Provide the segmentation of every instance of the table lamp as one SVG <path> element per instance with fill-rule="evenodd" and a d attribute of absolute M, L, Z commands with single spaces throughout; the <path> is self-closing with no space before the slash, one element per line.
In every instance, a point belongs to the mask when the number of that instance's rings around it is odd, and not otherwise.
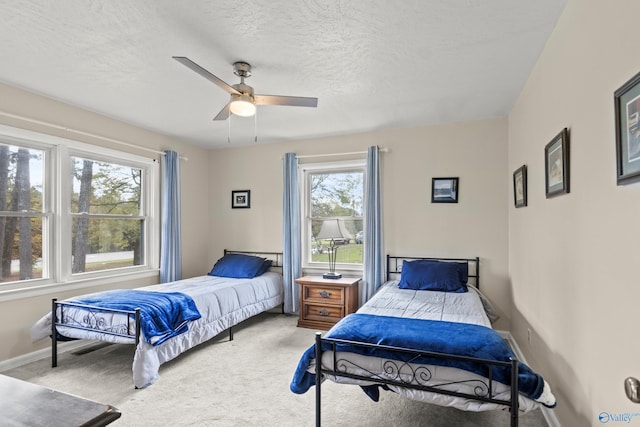
<path fill-rule="evenodd" d="M 323 221 L 320 231 L 316 237 L 317 240 L 329 240 L 330 242 L 328 249 L 329 265 L 329 272 L 322 275 L 324 279 L 338 279 L 343 276 L 335 271 L 336 257 L 338 248 L 336 244 L 336 240 L 340 241 L 349 240 L 351 236 L 340 219 L 330 219 Z"/>

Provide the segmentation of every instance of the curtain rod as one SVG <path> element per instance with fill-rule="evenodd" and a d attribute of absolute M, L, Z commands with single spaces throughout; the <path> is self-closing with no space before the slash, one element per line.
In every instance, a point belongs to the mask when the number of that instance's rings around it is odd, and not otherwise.
<path fill-rule="evenodd" d="M 359 151 L 357 152 L 353 152 L 333 153 L 325 154 L 303 155 L 296 155 L 297 158 L 300 159 L 310 158 L 325 157 L 339 156 L 356 155 L 366 154 L 369 152 L 365 151 Z M 384 153 L 390 151 L 386 148 L 380 148 L 379 151 L 380 152 Z"/>
<path fill-rule="evenodd" d="M 115 139 L 71 128 L 64 126 L 58 125 L 48 122 L 30 118 L 23 116 L 2 111 L 0 111 L 0 115 L 24 121 L 35 124 L 41 125 L 60 130 L 94 138 L 109 142 L 110 142 L 153 153 L 161 155 L 166 155 L 163 151 L 156 150 L 139 146 Z M 186 161 L 189 159 L 180 155 L 179 157 Z"/>

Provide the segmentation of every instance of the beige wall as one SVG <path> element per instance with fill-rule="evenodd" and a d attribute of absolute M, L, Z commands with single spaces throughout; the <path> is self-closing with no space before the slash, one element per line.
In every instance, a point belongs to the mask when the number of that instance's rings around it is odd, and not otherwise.
<path fill-rule="evenodd" d="M 191 145 L 179 142 L 147 130 L 142 129 L 11 87 L 0 84 L 0 111 L 43 121 L 157 150 L 174 149 L 189 160 L 181 162 L 183 197 L 182 202 L 184 255 L 183 260 L 183 276 L 188 277 L 198 274 L 208 263 L 206 254 L 209 244 L 208 213 L 204 207 L 209 181 L 206 151 Z M 156 276 L 149 279 L 113 283 L 78 289 L 72 292 L 53 292 L 49 294 L 0 302 L 0 361 L 18 356 L 46 346 L 46 342 L 31 344 L 29 332 L 32 325 L 49 309 L 53 297 L 62 298 L 103 289 L 141 286 L 158 282 Z M 39 132 L 104 146 L 139 155 L 151 156 L 159 159 L 159 155 L 95 139 L 0 115 L 0 124 Z"/>
<path fill-rule="evenodd" d="M 368 146 L 377 145 L 390 151 L 381 155 L 385 253 L 408 256 L 416 255 L 435 256 L 481 257 L 482 288 L 499 307 L 503 317 L 498 326 L 505 329 L 509 327 L 511 297 L 507 277 L 507 210 L 505 206 L 509 185 L 507 179 L 506 118 L 475 122 L 387 131 L 293 142 L 217 150 L 210 153 L 211 247 L 210 255 L 211 264 L 220 257 L 224 248 L 278 251 L 282 250 L 282 158 L 287 151 L 303 155 L 366 151 Z M 431 177 L 451 176 L 460 178 L 460 200 L 458 204 L 430 204 Z M 231 190 L 251 190 L 251 209 L 231 209 Z M 340 159 L 331 156 L 331 161 Z"/>
<path fill-rule="evenodd" d="M 640 407 L 625 399 L 622 380 L 631 375 L 640 377 L 640 342 L 637 338 L 637 305 L 640 300 L 638 281 L 638 230 L 635 225 L 640 213 L 640 184 L 616 186 L 613 92 L 640 70 L 637 30 L 640 2 L 633 0 L 606 2 L 590 0 L 570 0 L 556 28 L 509 117 L 509 173 L 526 163 L 529 171 L 529 207 L 515 210 L 509 195 L 509 268 L 513 289 L 512 331 L 532 364 L 550 381 L 559 400 L 556 412 L 564 426 L 602 425 L 598 420 L 599 413 L 639 413 Z M 545 198 L 544 165 L 544 147 L 564 126 L 570 129 L 570 194 L 550 199 Z M 527 328 L 532 329 L 532 342 L 527 344 Z"/>

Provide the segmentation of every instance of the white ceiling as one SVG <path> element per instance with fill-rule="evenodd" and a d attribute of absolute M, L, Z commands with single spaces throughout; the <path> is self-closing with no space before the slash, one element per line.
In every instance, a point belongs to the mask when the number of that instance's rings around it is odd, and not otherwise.
<path fill-rule="evenodd" d="M 228 146 L 227 138 L 230 131 L 232 145 L 253 144 L 254 119 L 234 117 L 230 121 L 211 121 L 229 100 L 229 94 L 170 57 L 184 55 L 231 85 L 240 81 L 233 73 L 232 64 L 240 59 L 253 65 L 253 76 L 245 81 L 261 94 L 318 97 L 318 107 L 259 106 L 257 117 L 258 143 L 291 140 L 393 128 L 501 117 L 509 113 L 567 0 L 244 0 L 134 0 L 0 0 L 0 81 L 208 148 Z"/>

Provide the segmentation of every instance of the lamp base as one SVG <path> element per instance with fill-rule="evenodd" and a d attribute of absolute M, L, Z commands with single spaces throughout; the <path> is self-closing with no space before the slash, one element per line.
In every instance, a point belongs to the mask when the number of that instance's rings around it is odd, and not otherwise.
<path fill-rule="evenodd" d="M 328 272 L 330 273 L 326 273 L 321 276 L 325 279 L 338 279 L 342 278 L 342 275 L 338 273 L 332 272 Z"/>

